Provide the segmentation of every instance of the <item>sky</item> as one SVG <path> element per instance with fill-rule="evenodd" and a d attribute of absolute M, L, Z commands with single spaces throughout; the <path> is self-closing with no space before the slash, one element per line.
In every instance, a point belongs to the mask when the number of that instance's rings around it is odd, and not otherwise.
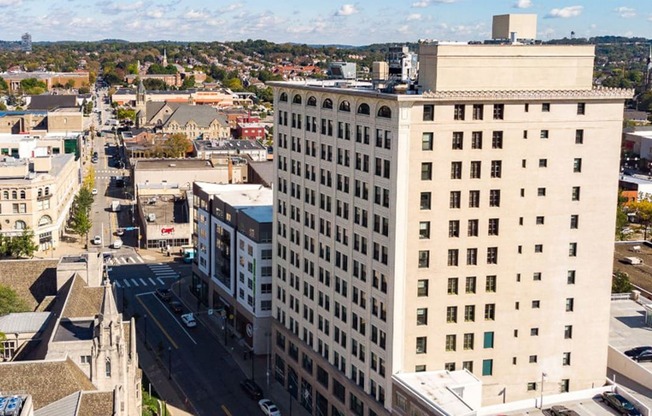
<path fill-rule="evenodd" d="M 23 32 L 29 32 L 34 42 L 41 41 L 121 39 L 132 41 L 170 40 L 175 41 L 229 41 L 260 39 L 281 43 L 366 45 L 376 43 L 416 41 L 420 39 L 447 41 L 485 40 L 491 37 L 492 15 L 514 13 L 538 14 L 538 40 L 546 40 L 570 37 L 572 32 L 578 37 L 609 35 L 634 36 L 652 38 L 652 0 L 364 0 L 275 0 L 0 0 L 1 40 L 19 40 Z"/>

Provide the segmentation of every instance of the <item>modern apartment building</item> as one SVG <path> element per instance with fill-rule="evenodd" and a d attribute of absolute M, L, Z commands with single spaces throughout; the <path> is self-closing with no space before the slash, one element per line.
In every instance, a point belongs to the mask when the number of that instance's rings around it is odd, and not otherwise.
<path fill-rule="evenodd" d="M 192 290 L 201 302 L 218 312 L 226 325 L 241 335 L 255 354 L 268 353 L 270 348 L 272 292 L 272 233 L 273 205 L 272 190 L 259 185 L 247 184 L 234 184 L 228 185 L 200 182 L 195 182 L 193 187 L 195 219 L 193 238 L 197 252 L 193 266 Z"/>
<path fill-rule="evenodd" d="M 392 395 L 392 374 L 444 370 L 468 370 L 482 382 L 481 406 L 585 389 L 603 384 L 606 370 L 613 240 L 623 102 L 632 91 L 592 88 L 593 46 L 565 46 L 431 43 L 420 45 L 420 92 L 404 95 L 347 84 L 273 82 L 276 115 L 275 136 L 273 357 L 275 378 L 307 409 L 317 415 L 385 415 L 394 403 L 406 401 Z"/>
<path fill-rule="evenodd" d="M 0 233 L 8 237 L 20 236 L 26 228 L 33 230 L 40 251 L 56 247 L 64 229 L 74 197 L 80 186 L 80 166 L 73 153 L 57 155 L 18 159 L 6 156 L 0 160 Z"/>

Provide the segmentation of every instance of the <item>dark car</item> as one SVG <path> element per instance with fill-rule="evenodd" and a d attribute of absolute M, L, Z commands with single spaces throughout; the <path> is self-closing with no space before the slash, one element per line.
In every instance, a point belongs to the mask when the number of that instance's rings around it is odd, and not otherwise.
<path fill-rule="evenodd" d="M 551 407 L 553 408 L 549 409 L 550 413 L 554 416 L 579 416 L 579 414 L 573 410 L 569 409 L 564 406 L 553 406 Z"/>
<path fill-rule="evenodd" d="M 634 357 L 639 355 L 643 352 L 648 350 L 652 350 L 652 346 L 641 346 L 630 349 L 624 352 L 625 355 L 629 357 Z"/>
<path fill-rule="evenodd" d="M 171 300 L 172 294 L 172 293 L 170 289 L 163 288 L 160 288 L 156 289 L 156 295 L 163 300 L 167 302 Z"/>
<path fill-rule="evenodd" d="M 644 350 L 639 354 L 635 356 L 631 357 L 633 359 L 638 362 L 652 361 L 652 349 L 648 350 Z"/>
<path fill-rule="evenodd" d="M 622 396 L 618 394 L 611 392 L 604 392 L 602 396 L 606 404 L 611 407 L 617 412 L 622 415 L 633 416 L 641 416 L 641 413 L 626 399 Z"/>
<path fill-rule="evenodd" d="M 177 301 L 171 301 L 169 304 L 170 307 L 174 313 L 181 314 L 183 311 L 183 307 L 181 302 Z"/>
<path fill-rule="evenodd" d="M 262 396 L 262 389 L 251 379 L 247 379 L 242 381 L 240 385 L 241 385 L 242 389 L 246 392 L 249 397 L 255 400 L 259 400 Z"/>

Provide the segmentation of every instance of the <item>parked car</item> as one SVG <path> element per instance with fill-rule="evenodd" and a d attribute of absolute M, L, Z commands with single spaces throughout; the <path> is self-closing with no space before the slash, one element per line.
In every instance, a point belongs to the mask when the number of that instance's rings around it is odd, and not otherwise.
<path fill-rule="evenodd" d="M 263 399 L 258 402 L 259 406 L 264 414 L 267 416 L 281 416 L 281 414 L 277 407 L 271 400 L 267 399 Z"/>
<path fill-rule="evenodd" d="M 113 241 L 113 247 L 114 249 L 118 249 L 122 247 L 123 243 L 121 239 L 119 238 L 118 238 Z"/>
<path fill-rule="evenodd" d="M 176 301 L 171 301 L 169 304 L 170 307 L 174 313 L 181 314 L 183 311 L 183 307 L 181 302 L 174 300 Z"/>
<path fill-rule="evenodd" d="M 166 288 L 159 288 L 157 289 L 156 290 L 156 295 L 163 300 L 167 302 L 171 300 L 172 294 L 171 290 Z"/>
<path fill-rule="evenodd" d="M 95 235 L 92 241 L 93 244 L 97 245 L 101 245 L 102 243 L 102 239 L 100 235 Z"/>
<path fill-rule="evenodd" d="M 641 413 L 626 399 L 622 396 L 616 393 L 610 392 L 605 392 L 601 394 L 605 403 L 609 406 L 613 408 L 617 412 L 622 415 L 633 416 L 641 416 Z"/>
<path fill-rule="evenodd" d="M 259 400 L 262 396 L 262 389 L 256 384 L 254 380 L 250 379 L 247 379 L 241 382 L 241 387 L 245 392 L 250 397 L 255 400 Z"/>
<path fill-rule="evenodd" d="M 553 406 L 549 409 L 550 413 L 554 416 L 579 416 L 579 414 L 573 410 L 569 409 L 564 406 L 558 405 L 560 406 Z"/>
<path fill-rule="evenodd" d="M 633 357 L 637 356 L 643 352 L 648 350 L 652 350 L 652 346 L 641 346 L 630 349 L 624 352 L 625 355 L 629 357 Z"/>
<path fill-rule="evenodd" d="M 186 326 L 190 328 L 196 327 L 197 325 L 196 321 L 194 317 L 193 313 L 189 313 L 181 315 L 181 319 Z"/>
<path fill-rule="evenodd" d="M 641 352 L 641 353 L 631 358 L 638 362 L 652 361 L 652 349 L 648 350 L 645 350 Z"/>
<path fill-rule="evenodd" d="M 93 194 L 91 195 L 96 195 L 98 194 L 98 190 L 95 188 L 93 188 L 91 192 Z"/>

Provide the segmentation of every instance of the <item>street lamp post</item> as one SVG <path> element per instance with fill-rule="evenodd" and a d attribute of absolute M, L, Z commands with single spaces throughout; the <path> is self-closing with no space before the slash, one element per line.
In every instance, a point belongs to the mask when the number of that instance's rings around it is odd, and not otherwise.
<path fill-rule="evenodd" d="M 543 403 L 544 385 L 544 380 L 547 375 L 545 372 L 542 372 L 541 379 L 541 390 L 540 405 L 540 409 L 543 409 Z"/>
<path fill-rule="evenodd" d="M 171 375 L 172 365 L 171 361 L 172 359 L 171 347 L 168 347 L 168 351 L 169 355 L 168 356 L 169 360 L 168 365 L 169 368 L 168 379 L 171 379 Z"/>

